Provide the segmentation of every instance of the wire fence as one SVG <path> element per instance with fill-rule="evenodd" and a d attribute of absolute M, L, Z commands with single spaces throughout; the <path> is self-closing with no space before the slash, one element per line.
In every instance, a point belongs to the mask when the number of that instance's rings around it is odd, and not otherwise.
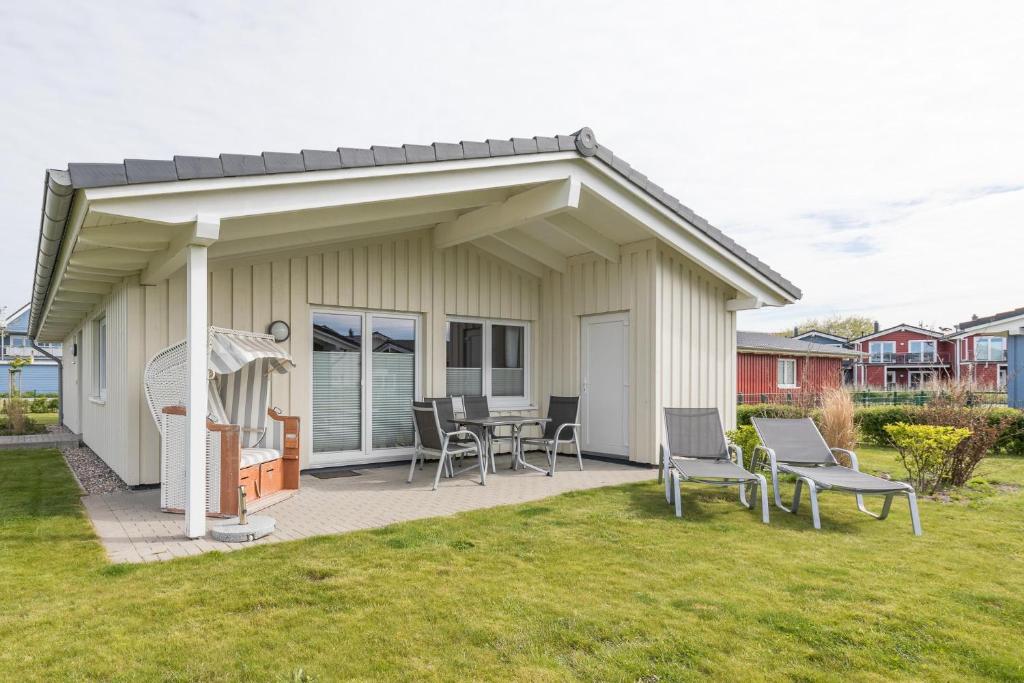
<path fill-rule="evenodd" d="M 943 396 L 943 391 L 917 391 L 901 390 L 893 391 L 870 390 L 866 391 L 851 391 L 851 398 L 856 406 L 907 405 L 926 405 L 938 397 Z M 737 394 L 737 405 L 758 404 L 782 404 L 808 406 L 820 406 L 822 395 L 809 392 L 776 392 L 778 393 Z M 968 405 L 1007 405 L 1007 393 L 1003 391 L 970 391 L 968 395 Z"/>

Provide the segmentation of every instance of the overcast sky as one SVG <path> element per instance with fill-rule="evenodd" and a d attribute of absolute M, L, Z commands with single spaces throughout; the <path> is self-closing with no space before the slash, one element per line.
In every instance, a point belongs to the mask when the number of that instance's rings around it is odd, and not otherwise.
<path fill-rule="evenodd" d="M 15 308 L 29 299 L 45 168 L 66 168 L 66 162 L 280 151 L 570 133 L 587 124 L 601 141 L 802 288 L 805 296 L 797 305 L 742 314 L 740 327 L 775 331 L 811 316 L 861 313 L 888 325 L 900 322 L 948 325 L 981 314 L 1023 306 L 1024 194 L 1024 3 L 799 3 L 481 2 L 409 3 L 109 2 L 0 4 L 0 210 L 0 303 Z"/>

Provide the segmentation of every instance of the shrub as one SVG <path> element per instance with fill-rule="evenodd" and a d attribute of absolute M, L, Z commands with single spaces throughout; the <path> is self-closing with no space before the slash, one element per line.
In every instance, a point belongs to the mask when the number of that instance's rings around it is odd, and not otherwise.
<path fill-rule="evenodd" d="M 752 404 L 737 406 L 737 426 L 750 425 L 752 417 L 780 418 L 799 418 L 811 416 L 814 412 L 802 406 L 794 404 Z"/>
<path fill-rule="evenodd" d="M 956 449 L 972 434 L 969 429 L 949 426 L 917 425 L 903 423 L 885 425 L 885 430 L 898 451 L 900 461 L 909 473 L 911 482 L 919 493 L 932 494 L 941 486 L 953 484 L 950 474 L 956 469 L 954 465 Z"/>
<path fill-rule="evenodd" d="M 27 434 L 31 423 L 26 414 L 25 403 L 22 399 L 12 397 L 7 400 L 4 407 L 4 411 L 6 415 L 7 430 L 10 434 L 17 435 Z"/>
<path fill-rule="evenodd" d="M 29 403 L 28 413 L 44 413 L 49 412 L 48 408 L 50 399 L 42 397 L 35 397 Z"/>
<path fill-rule="evenodd" d="M 970 479 L 978 464 L 997 447 L 1003 434 L 1011 425 L 1013 416 L 995 413 L 992 406 L 972 407 L 973 398 L 969 389 L 959 385 L 952 385 L 942 395 L 920 410 L 920 423 L 925 424 L 946 426 L 966 429 L 970 436 L 960 441 L 951 457 L 947 462 L 948 470 L 943 473 L 944 482 L 954 486 L 962 486 Z"/>
<path fill-rule="evenodd" d="M 988 416 L 989 422 L 1004 423 L 1005 425 L 995 445 L 995 450 L 1004 454 L 1020 456 L 1024 455 L 1024 411 L 1017 409 L 1005 407 L 997 407 L 989 409 Z"/>
<path fill-rule="evenodd" d="M 892 445 L 889 436 L 884 429 L 886 425 L 898 423 L 917 424 L 921 422 L 919 415 L 919 408 L 910 406 L 875 406 L 871 407 L 858 408 L 855 412 L 854 419 L 860 433 L 861 440 L 870 443 L 881 446 L 887 446 Z"/>
<path fill-rule="evenodd" d="M 842 388 L 831 388 L 824 391 L 822 395 L 822 407 L 818 421 L 819 428 L 827 444 L 832 447 L 853 450 L 856 444 L 857 434 L 854 417 L 855 411 L 849 392 Z"/>
<path fill-rule="evenodd" d="M 761 444 L 760 440 L 754 427 L 749 424 L 741 426 L 734 430 L 730 430 L 727 434 L 729 441 L 742 449 L 743 457 L 743 466 L 750 470 L 751 461 L 755 448 Z"/>

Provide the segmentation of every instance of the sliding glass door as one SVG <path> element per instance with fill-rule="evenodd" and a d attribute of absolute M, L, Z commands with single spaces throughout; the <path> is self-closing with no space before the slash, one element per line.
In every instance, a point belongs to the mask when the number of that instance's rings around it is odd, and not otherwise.
<path fill-rule="evenodd" d="M 311 465 L 322 466 L 385 460 L 407 454 L 414 445 L 411 403 L 419 394 L 418 317 L 413 315 L 316 309 L 313 313 L 312 420 L 313 443 Z"/>

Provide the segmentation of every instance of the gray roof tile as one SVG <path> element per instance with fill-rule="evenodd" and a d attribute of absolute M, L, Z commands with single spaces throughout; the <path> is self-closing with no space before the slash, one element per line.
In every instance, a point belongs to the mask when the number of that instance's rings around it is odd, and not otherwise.
<path fill-rule="evenodd" d="M 338 151 L 310 150 L 304 149 L 301 153 L 306 171 L 329 170 L 341 169 L 341 163 L 340 156 Z"/>
<path fill-rule="evenodd" d="M 179 180 L 211 178 L 223 177 L 223 170 L 221 162 L 219 158 L 188 156 L 175 156 L 174 161 Z"/>
<path fill-rule="evenodd" d="M 173 161 L 165 160 L 124 159 L 124 167 L 128 183 L 133 184 L 172 181 L 178 180 L 176 169 Z"/>
<path fill-rule="evenodd" d="M 535 136 L 534 140 L 537 146 L 538 152 L 542 153 L 549 152 L 555 152 L 559 151 L 559 144 L 557 139 L 553 137 Z"/>
<path fill-rule="evenodd" d="M 857 357 L 861 355 L 859 352 L 837 346 L 821 344 L 768 333 L 757 332 L 737 331 L 737 348 L 741 351 L 746 350 L 776 352 L 783 354 L 831 356 L 842 357 Z"/>
<path fill-rule="evenodd" d="M 258 155 L 232 154 L 221 154 L 220 159 L 224 175 L 228 177 L 252 175 L 263 175 L 267 173 L 263 157 Z"/>
<path fill-rule="evenodd" d="M 403 147 L 406 163 L 423 163 L 437 161 L 433 146 L 424 145 L 406 144 Z"/>
<path fill-rule="evenodd" d="M 456 160 L 460 160 L 464 158 L 463 148 L 461 144 L 451 143 L 442 143 L 436 142 L 432 144 L 437 161 Z"/>
<path fill-rule="evenodd" d="M 490 156 L 490 149 L 488 143 L 471 141 L 462 141 L 461 144 L 464 154 L 464 158 L 468 159 L 477 158 L 485 158 Z"/>
<path fill-rule="evenodd" d="M 539 152 L 536 140 L 532 138 L 512 138 L 511 140 L 515 154 L 531 154 Z"/>
<path fill-rule="evenodd" d="M 403 164 L 407 162 L 405 152 L 401 147 L 378 146 L 371 147 L 375 164 L 379 166 L 384 165 Z"/>
<path fill-rule="evenodd" d="M 575 136 L 571 135 L 558 135 L 556 138 L 557 143 L 560 151 L 576 151 Z"/>
<path fill-rule="evenodd" d="M 302 172 L 306 170 L 305 168 L 302 154 L 298 153 L 264 152 L 262 153 L 267 174 L 283 173 Z"/>
<path fill-rule="evenodd" d="M 373 150 L 368 149 L 339 147 L 338 150 L 341 162 L 342 168 L 351 168 L 375 166 Z"/>
<path fill-rule="evenodd" d="M 73 186 L 84 188 L 123 185 L 128 183 L 124 165 L 115 163 L 69 163 L 68 168 Z"/>
<path fill-rule="evenodd" d="M 503 140 L 489 139 L 486 141 L 489 149 L 490 156 L 494 157 L 514 155 L 515 153 L 515 149 L 511 140 Z"/>

